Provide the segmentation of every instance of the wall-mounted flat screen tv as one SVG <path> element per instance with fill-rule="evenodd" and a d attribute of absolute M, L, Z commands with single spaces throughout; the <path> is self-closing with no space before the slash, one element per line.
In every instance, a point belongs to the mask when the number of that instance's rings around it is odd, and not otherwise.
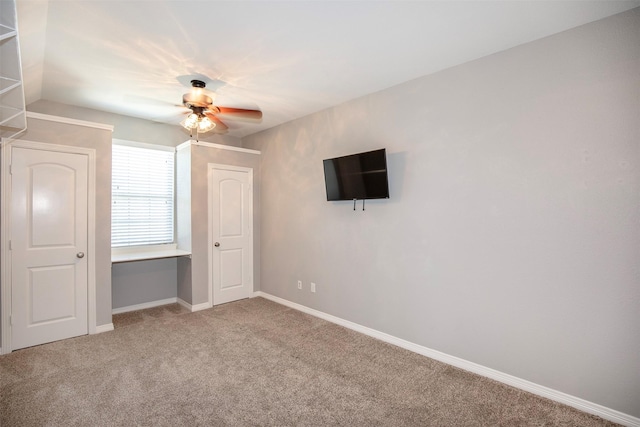
<path fill-rule="evenodd" d="M 372 151 L 324 160 L 324 168 L 326 192 L 328 201 L 347 200 L 356 200 L 389 198 L 388 179 L 385 148 Z"/>

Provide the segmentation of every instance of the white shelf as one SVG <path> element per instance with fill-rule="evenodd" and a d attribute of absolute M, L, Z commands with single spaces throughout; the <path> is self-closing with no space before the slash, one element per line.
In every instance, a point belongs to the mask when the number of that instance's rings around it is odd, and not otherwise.
<path fill-rule="evenodd" d="M 4 106 L 0 105 L 0 137 L 5 138 L 10 138 L 20 133 L 26 129 L 26 118 L 24 110 Z"/>
<path fill-rule="evenodd" d="M 111 257 L 112 263 L 119 263 L 137 261 L 157 259 L 170 258 L 175 257 L 190 256 L 192 252 L 178 249 L 168 249 L 166 250 L 159 250 L 139 251 L 127 253 L 122 253 L 114 254 L 113 251 Z"/>
<path fill-rule="evenodd" d="M 15 0 L 0 0 L 0 57 L 2 61 L 0 68 L 0 138 L 12 138 L 26 130 L 26 119 L 24 89 L 22 83 L 22 71 L 17 26 L 17 17 Z"/>
<path fill-rule="evenodd" d="M 0 95 L 1 95 L 10 91 L 13 89 L 17 88 L 21 85 L 21 81 L 14 79 L 9 78 L 0 76 Z"/>
<path fill-rule="evenodd" d="M 17 35 L 17 31 L 14 29 L 0 24 L 0 41 L 7 39 L 11 37 L 15 37 Z"/>
<path fill-rule="evenodd" d="M 25 114 L 24 110 L 17 108 L 7 106 L 3 105 L 0 105 L 0 126 L 9 125 L 11 121 L 20 116 Z"/>

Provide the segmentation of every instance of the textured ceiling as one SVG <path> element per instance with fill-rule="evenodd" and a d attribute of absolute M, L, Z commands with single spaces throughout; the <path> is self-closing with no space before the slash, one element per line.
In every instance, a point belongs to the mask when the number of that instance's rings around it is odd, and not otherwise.
<path fill-rule="evenodd" d="M 27 103 L 42 99 L 175 124 L 180 120 L 182 94 L 187 91 L 190 77 L 199 75 L 208 80 L 218 105 L 261 109 L 265 115 L 260 123 L 224 119 L 230 128 L 228 135 L 241 137 L 397 84 L 639 6 L 640 1 L 439 1 L 257 1 L 99 1 L 17 0 L 21 49 Z"/>

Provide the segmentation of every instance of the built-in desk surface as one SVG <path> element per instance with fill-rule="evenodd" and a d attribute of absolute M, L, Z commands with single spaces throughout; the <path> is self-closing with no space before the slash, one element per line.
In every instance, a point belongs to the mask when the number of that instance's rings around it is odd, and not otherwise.
<path fill-rule="evenodd" d="M 140 250 L 129 252 L 123 252 L 115 253 L 112 251 L 111 259 L 112 263 L 117 263 L 137 261 L 146 260 L 168 258 L 175 257 L 190 256 L 192 252 L 178 249 L 165 249 L 161 250 Z"/>

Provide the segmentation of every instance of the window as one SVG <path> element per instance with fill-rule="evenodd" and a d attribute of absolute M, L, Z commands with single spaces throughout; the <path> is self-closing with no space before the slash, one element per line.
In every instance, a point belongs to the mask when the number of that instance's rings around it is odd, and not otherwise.
<path fill-rule="evenodd" d="M 114 144 L 112 154 L 112 247 L 170 244 L 174 242 L 174 149 L 170 147 L 158 146 L 147 144 L 124 145 Z"/>

